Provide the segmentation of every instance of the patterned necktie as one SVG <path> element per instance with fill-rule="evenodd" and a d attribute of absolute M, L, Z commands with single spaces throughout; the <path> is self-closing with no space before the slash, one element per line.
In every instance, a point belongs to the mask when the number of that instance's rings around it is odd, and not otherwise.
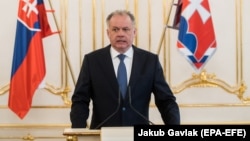
<path fill-rule="evenodd" d="M 117 79 L 119 84 L 120 90 L 123 97 L 124 98 L 126 94 L 127 84 L 127 78 L 126 67 L 124 63 L 124 61 L 125 55 L 121 54 L 119 55 L 118 56 L 119 60 L 120 58 L 120 63 L 118 67 Z"/>

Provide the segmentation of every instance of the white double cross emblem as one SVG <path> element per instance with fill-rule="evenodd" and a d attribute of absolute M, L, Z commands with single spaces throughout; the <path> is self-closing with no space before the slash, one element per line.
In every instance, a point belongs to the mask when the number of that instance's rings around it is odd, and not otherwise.
<path fill-rule="evenodd" d="M 31 3 L 32 0 L 22 0 L 25 4 L 23 8 L 22 7 L 23 12 L 24 10 L 26 14 L 27 12 L 26 16 L 29 17 L 31 13 L 31 12 L 35 12 L 33 13 L 38 14 L 38 11 L 36 7 L 37 3 L 37 0 L 33 0 L 33 2 Z"/>
<path fill-rule="evenodd" d="M 201 5 L 201 2 L 204 0 L 189 0 L 190 4 L 186 7 L 182 13 L 182 17 L 183 15 L 187 20 L 192 16 L 195 11 L 197 11 L 199 14 L 201 18 L 203 23 L 204 23 L 208 20 L 211 15 L 209 11 Z"/>

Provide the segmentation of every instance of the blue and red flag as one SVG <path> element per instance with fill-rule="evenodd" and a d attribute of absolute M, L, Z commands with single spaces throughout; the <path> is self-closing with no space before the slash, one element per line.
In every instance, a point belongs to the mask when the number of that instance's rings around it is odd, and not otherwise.
<path fill-rule="evenodd" d="M 42 39 L 45 37 L 53 34 L 50 27 L 47 19 L 47 15 L 44 4 L 43 0 L 19 0 L 19 5 L 17 23 L 14 50 L 12 66 L 10 85 L 9 96 L 9 100 L 8 105 L 10 109 L 22 119 L 28 112 L 31 106 L 33 96 L 36 90 L 44 79 L 46 72 L 44 56 L 43 45 Z"/>
<path fill-rule="evenodd" d="M 214 53 L 216 50 L 216 40 L 213 25 L 213 23 L 208 0 L 180 0 L 179 3 L 181 7 L 181 11 L 178 40 L 177 42 L 177 46 L 179 50 L 191 64 L 194 69 L 200 71 L 211 57 Z"/>

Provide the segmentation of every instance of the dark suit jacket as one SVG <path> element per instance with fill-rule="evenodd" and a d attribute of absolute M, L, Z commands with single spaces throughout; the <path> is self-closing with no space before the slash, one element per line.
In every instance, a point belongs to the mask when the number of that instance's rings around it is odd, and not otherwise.
<path fill-rule="evenodd" d="M 89 106 L 91 99 L 93 103 L 93 110 L 90 129 L 98 129 L 103 126 L 132 126 L 138 124 L 149 124 L 149 105 L 152 92 L 155 98 L 155 102 L 161 114 L 161 116 L 165 124 L 180 124 L 180 119 L 179 108 L 175 100 L 176 100 L 164 78 L 162 67 L 161 67 L 158 56 L 154 54 L 138 48 L 133 45 L 134 53 L 131 74 L 125 99 L 122 98 L 119 93 L 119 88 L 110 54 L 110 44 L 108 46 L 85 55 L 83 63 L 72 98 L 72 103 L 70 115 L 72 126 L 72 128 L 84 128 L 87 126 L 86 121 L 89 116 Z"/>

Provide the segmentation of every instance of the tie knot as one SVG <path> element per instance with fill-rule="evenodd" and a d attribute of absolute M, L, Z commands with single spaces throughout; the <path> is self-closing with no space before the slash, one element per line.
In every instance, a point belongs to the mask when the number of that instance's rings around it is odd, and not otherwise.
<path fill-rule="evenodd" d="M 125 57 L 125 55 L 123 54 L 119 54 L 118 57 L 120 60 L 121 61 L 123 61 Z"/>

